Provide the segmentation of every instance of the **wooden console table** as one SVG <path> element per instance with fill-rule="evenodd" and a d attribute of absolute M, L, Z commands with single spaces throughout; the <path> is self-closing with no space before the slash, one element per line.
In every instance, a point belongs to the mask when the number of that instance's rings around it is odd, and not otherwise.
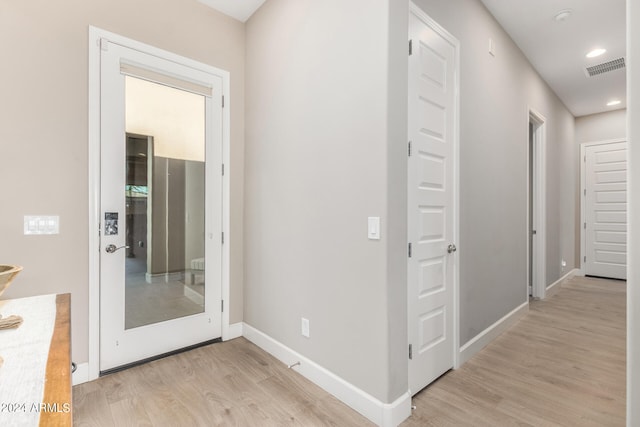
<path fill-rule="evenodd" d="M 56 298 L 56 319 L 47 362 L 45 387 L 43 403 L 69 403 L 69 411 L 42 412 L 40 418 L 40 427 L 55 427 L 72 426 L 72 384 L 71 361 L 71 339 L 70 306 L 70 294 L 58 294 Z"/>
<path fill-rule="evenodd" d="M 0 355 L 4 355 L 5 363 L 0 369 L 0 387 L 8 387 L 1 394 L 0 426 L 6 421 L 10 426 L 14 424 L 53 427 L 72 427 L 71 341 L 70 326 L 70 294 L 53 295 L 12 300 L 0 301 L 0 310 L 4 315 L 17 314 L 24 318 L 24 324 L 15 330 L 0 331 Z M 19 344 L 21 336 L 27 334 L 27 328 L 39 330 L 53 330 L 47 352 L 47 341 L 50 334 L 36 334 L 36 336 L 46 335 L 39 348 L 43 351 L 40 355 L 26 354 L 24 358 L 20 357 L 23 347 Z M 28 308 L 45 303 L 49 314 L 46 321 L 36 312 L 29 312 Z M 46 359 L 44 378 L 31 375 L 34 358 L 41 370 Z M 28 390 L 41 390 L 44 383 L 41 399 Z M 24 345 L 24 352 L 32 351 L 28 340 Z M 55 298 L 55 315 L 52 305 Z M 16 381 L 17 374 L 22 376 Z"/>

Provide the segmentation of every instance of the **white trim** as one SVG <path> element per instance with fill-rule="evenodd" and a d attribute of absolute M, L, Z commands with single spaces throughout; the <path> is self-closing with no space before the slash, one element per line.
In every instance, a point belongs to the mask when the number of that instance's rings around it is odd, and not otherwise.
<path fill-rule="evenodd" d="M 88 222 L 89 228 L 88 232 L 89 248 L 88 260 L 89 274 L 88 280 L 89 284 L 88 325 L 89 332 L 88 347 L 89 358 L 88 367 L 88 379 L 96 379 L 99 375 L 99 273 L 100 257 L 99 250 L 100 240 L 99 236 L 100 182 L 100 50 L 99 46 L 100 34 L 99 30 L 90 25 L 89 34 L 88 61 L 89 65 L 88 80 L 88 132 L 88 180 L 89 214 Z"/>
<path fill-rule="evenodd" d="M 554 295 L 559 291 L 561 287 L 561 283 L 579 274 L 581 270 L 577 269 L 573 269 L 548 286 L 547 285 L 546 292 L 546 296 L 547 298 Z"/>
<path fill-rule="evenodd" d="M 230 122 L 231 101 L 230 92 L 230 80 L 228 72 L 223 79 L 223 87 L 224 105 L 222 111 L 223 116 L 222 159 L 224 167 L 224 173 L 222 177 L 222 230 L 224 234 L 224 242 L 222 246 L 222 299 L 225 309 L 222 314 L 222 340 L 232 339 L 226 337 L 235 335 L 230 330 L 230 309 L 231 305 L 230 286 L 230 273 L 231 259 L 230 250 L 231 244 L 230 211 L 231 190 L 230 183 L 230 175 L 232 170 L 230 158 L 230 135 L 231 131 Z"/>
<path fill-rule="evenodd" d="M 533 165 L 534 169 L 534 185 L 533 206 L 534 228 L 536 232 L 536 238 L 534 246 L 533 285 L 532 294 L 534 298 L 544 299 L 546 292 L 546 118 L 530 106 L 527 110 L 527 147 L 529 143 L 529 123 L 534 123 L 534 133 L 533 137 L 534 153 Z M 528 283 L 528 266 L 525 290 L 525 297 L 529 298 Z M 531 238 L 529 231 L 529 221 L 527 221 L 526 231 L 527 243 Z M 527 267 L 530 259 L 529 245 L 527 244 Z M 527 218 L 529 218 L 529 197 L 527 197 Z M 527 185 L 527 195 L 529 190 Z M 527 170 L 529 167 L 527 162 Z"/>
<path fill-rule="evenodd" d="M 480 333 L 460 348 L 460 353 L 459 358 L 461 361 L 461 365 L 465 363 L 501 334 L 508 329 L 523 316 L 527 314 L 529 310 L 529 302 L 527 301 L 522 304 L 500 319 Z"/>
<path fill-rule="evenodd" d="M 205 304 L 205 299 L 203 295 L 192 289 L 188 286 L 184 286 L 183 289 L 183 294 L 186 298 L 190 300 L 196 304 L 202 306 Z"/>
<path fill-rule="evenodd" d="M 100 274 L 100 256 L 99 249 L 100 241 L 98 232 L 100 224 L 100 80 L 100 40 L 104 38 L 123 46 L 134 49 L 168 60 L 180 63 L 200 71 L 210 73 L 221 77 L 225 104 L 222 113 L 223 136 L 222 141 L 223 159 L 225 166 L 225 175 L 223 176 L 222 227 L 225 237 L 225 243 L 222 247 L 222 298 L 225 302 L 225 306 L 230 307 L 229 274 L 230 256 L 228 243 L 230 239 L 229 220 L 230 189 L 229 184 L 230 110 L 230 72 L 211 66 L 89 25 L 89 81 L 88 120 L 89 130 L 88 163 L 89 167 L 88 180 L 89 202 L 89 237 L 88 241 L 89 253 L 89 345 L 88 380 L 99 378 L 100 338 L 100 300 L 99 296 Z M 229 313 L 226 309 L 222 316 L 222 333 L 229 332 Z"/>
<path fill-rule="evenodd" d="M 72 385 L 82 384 L 89 381 L 89 366 L 88 361 L 84 363 L 78 364 L 76 366 L 76 371 L 72 375 Z"/>
<path fill-rule="evenodd" d="M 627 138 L 622 138 L 620 139 L 615 139 L 590 142 L 585 142 L 580 144 L 580 155 L 579 159 L 580 167 L 580 225 L 580 250 L 580 269 L 585 275 L 586 269 L 586 264 L 584 260 L 586 255 L 586 237 L 585 230 L 583 225 L 586 221 L 586 214 L 585 197 L 584 195 L 586 187 L 585 163 L 584 159 L 586 155 L 586 148 L 593 146 L 627 142 Z"/>
<path fill-rule="evenodd" d="M 243 336 L 243 332 L 244 324 L 241 322 L 239 322 L 229 325 L 225 332 L 224 330 L 223 333 L 223 338 L 222 336 L 223 341 L 226 341 L 241 337 Z"/>
<path fill-rule="evenodd" d="M 289 365 L 299 362 L 298 366 L 292 368 L 317 385 L 333 395 L 347 405 L 378 425 L 386 427 L 395 427 L 411 415 L 411 399 L 409 393 L 405 393 L 392 403 L 388 404 L 384 403 L 316 363 L 286 346 L 260 331 L 245 323 L 243 327 L 244 337 L 285 364 Z"/>

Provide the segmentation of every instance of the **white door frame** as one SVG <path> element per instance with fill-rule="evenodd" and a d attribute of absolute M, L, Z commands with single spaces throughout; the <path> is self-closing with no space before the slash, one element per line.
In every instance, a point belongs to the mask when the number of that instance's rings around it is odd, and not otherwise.
<path fill-rule="evenodd" d="M 529 300 L 528 280 L 529 262 L 533 259 L 532 273 L 533 279 L 532 296 L 537 299 L 544 299 L 546 295 L 546 121 L 545 117 L 529 106 L 527 117 L 527 147 L 530 141 L 529 132 L 529 123 L 533 123 L 533 170 L 528 172 L 528 178 L 533 173 L 533 198 L 527 197 L 527 205 L 529 204 L 529 199 L 533 200 L 533 210 L 527 206 L 527 223 L 526 230 L 527 242 L 533 238 L 529 231 L 529 211 L 533 212 L 532 224 L 536 234 L 533 246 L 533 258 L 529 252 L 529 245 L 527 244 L 527 273 L 526 300 Z M 527 161 L 527 169 L 531 162 Z M 529 185 L 527 185 L 527 193 L 529 193 Z"/>
<path fill-rule="evenodd" d="M 586 190 L 586 172 L 585 164 L 586 148 L 592 146 L 603 145 L 627 142 L 626 137 L 621 139 L 615 139 L 591 142 L 580 143 L 580 155 L 579 159 L 580 165 L 580 271 L 582 275 L 586 274 L 585 264 L 586 250 L 586 231 L 584 227 L 586 220 L 585 192 Z"/>
<path fill-rule="evenodd" d="M 459 234 L 460 180 L 460 61 L 460 42 L 450 33 L 428 15 L 411 0 L 409 12 L 415 14 L 455 48 L 455 76 L 454 83 L 455 89 L 453 110 L 454 114 L 454 127 L 452 140 L 453 146 L 453 183 L 452 187 L 454 192 L 453 225 L 453 231 L 452 242 L 459 246 Z M 453 325 L 452 330 L 453 340 L 453 369 L 458 369 L 461 365 L 459 320 L 460 316 L 460 298 L 459 283 L 460 271 L 459 253 L 452 257 L 453 267 L 452 289 L 453 293 Z M 407 315 L 407 324 L 411 321 Z M 407 193 L 409 183 L 407 181 Z M 407 261 L 407 269 L 409 264 Z"/>
<path fill-rule="evenodd" d="M 230 191 L 229 179 L 230 163 L 229 151 L 230 143 L 230 97 L 229 72 L 172 53 L 95 27 L 89 26 L 89 81 L 88 120 L 89 124 L 88 149 L 89 232 L 88 247 L 89 269 L 89 345 L 88 380 L 99 378 L 100 336 L 100 180 L 101 175 L 100 166 L 100 75 L 101 39 L 106 39 L 117 44 L 216 75 L 222 78 L 225 103 L 222 121 L 223 125 L 222 156 L 225 171 L 222 180 L 223 185 L 222 208 L 222 227 L 225 237 L 225 243 L 222 247 L 222 298 L 225 308 L 230 306 L 229 276 L 230 254 L 228 241 L 230 237 L 229 221 Z M 222 340 L 229 339 L 229 311 L 227 308 L 222 314 Z"/>

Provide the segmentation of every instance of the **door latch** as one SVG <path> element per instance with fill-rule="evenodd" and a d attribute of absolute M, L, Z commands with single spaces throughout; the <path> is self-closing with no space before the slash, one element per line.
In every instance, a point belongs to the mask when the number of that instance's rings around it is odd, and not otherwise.
<path fill-rule="evenodd" d="M 108 253 L 113 253 L 120 249 L 125 248 L 129 248 L 129 246 L 124 246 L 116 247 L 116 245 L 112 244 L 110 244 L 106 246 L 105 251 Z"/>

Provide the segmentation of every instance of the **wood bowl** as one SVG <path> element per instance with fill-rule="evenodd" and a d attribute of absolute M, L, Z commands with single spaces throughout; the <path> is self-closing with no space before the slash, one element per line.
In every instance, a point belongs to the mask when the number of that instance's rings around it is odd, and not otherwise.
<path fill-rule="evenodd" d="M 0 296 L 4 292 L 15 278 L 20 271 L 22 271 L 23 267 L 14 265 L 0 265 Z"/>

